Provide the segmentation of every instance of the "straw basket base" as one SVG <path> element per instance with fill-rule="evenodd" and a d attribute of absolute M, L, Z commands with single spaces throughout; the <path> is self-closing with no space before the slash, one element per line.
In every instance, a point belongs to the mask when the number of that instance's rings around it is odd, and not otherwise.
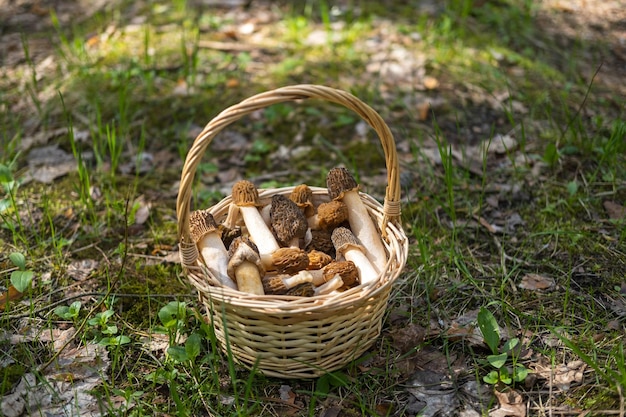
<path fill-rule="evenodd" d="M 374 342 L 381 331 L 382 317 L 388 294 L 381 293 L 378 297 L 371 298 L 340 312 L 314 313 L 295 318 L 290 315 L 270 315 L 260 310 L 257 315 L 241 320 L 234 307 L 230 303 L 212 301 L 201 296 L 201 301 L 212 308 L 209 312 L 208 319 L 213 326 L 217 338 L 223 351 L 230 351 L 237 362 L 249 369 L 257 370 L 270 377 L 307 379 L 316 377 L 341 368 L 360 357 Z M 337 313 L 341 314 L 341 321 L 337 321 Z"/>

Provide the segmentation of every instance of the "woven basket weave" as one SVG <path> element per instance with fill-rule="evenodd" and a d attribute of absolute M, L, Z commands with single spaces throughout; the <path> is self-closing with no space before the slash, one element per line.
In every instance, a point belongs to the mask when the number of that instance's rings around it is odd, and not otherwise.
<path fill-rule="evenodd" d="M 178 227 L 182 263 L 186 276 L 199 293 L 200 300 L 207 309 L 208 320 L 213 326 L 221 348 L 232 353 L 235 359 L 246 367 L 256 369 L 269 376 L 284 378 L 313 378 L 343 367 L 363 354 L 372 344 L 381 331 L 382 321 L 392 285 L 404 267 L 408 251 L 408 242 L 400 223 L 400 198 L 399 169 L 394 139 L 387 125 L 372 108 L 347 92 L 319 85 L 294 85 L 258 94 L 228 108 L 211 120 L 195 140 L 187 156 L 183 167 L 177 205 Z M 281 296 L 273 295 L 257 296 L 222 287 L 201 262 L 197 248 L 190 239 L 189 219 L 193 180 L 197 168 L 208 146 L 216 135 L 227 126 L 249 113 L 277 103 L 300 100 L 309 98 L 320 99 L 342 105 L 354 111 L 377 132 L 384 151 L 387 170 L 387 187 L 383 206 L 368 194 L 360 193 L 362 199 L 375 223 L 379 226 L 389 256 L 386 268 L 375 281 L 357 286 L 339 294 L 310 297 Z M 222 222 L 226 217 L 232 201 L 230 195 L 209 209 L 218 222 Z M 258 190 L 260 198 L 265 199 L 277 194 L 289 195 L 294 187 Z M 329 200 L 326 188 L 311 187 L 317 203 Z"/>

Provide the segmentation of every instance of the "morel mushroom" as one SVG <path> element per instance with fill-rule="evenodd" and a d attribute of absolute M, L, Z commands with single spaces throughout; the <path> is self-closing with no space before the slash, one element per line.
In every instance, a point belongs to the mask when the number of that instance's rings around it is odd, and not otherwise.
<path fill-rule="evenodd" d="M 331 200 L 333 201 L 322 203 L 317 207 L 317 213 L 313 216 L 307 219 L 309 227 L 313 230 L 323 229 L 326 230 L 331 230 L 349 219 L 349 211 L 347 206 L 343 201 L 337 200 Z"/>
<path fill-rule="evenodd" d="M 239 291 L 257 295 L 265 295 L 261 278 L 266 273 L 262 263 L 257 246 L 248 237 L 238 237 L 232 242 L 228 252 L 230 257 L 227 268 L 229 276 L 236 281 Z"/>
<path fill-rule="evenodd" d="M 378 272 L 368 258 L 365 253 L 363 245 L 349 229 L 342 227 L 338 227 L 332 233 L 331 238 L 338 255 L 342 254 L 345 259 L 354 263 L 359 271 L 360 281 L 363 284 L 374 281 L 378 276 Z"/>
<path fill-rule="evenodd" d="M 274 266 L 278 273 L 287 274 L 294 274 L 302 270 L 306 270 L 309 265 L 309 256 L 303 249 L 288 247 L 290 248 L 280 248 L 271 255 L 273 267 Z"/>
<path fill-rule="evenodd" d="M 353 261 L 334 261 L 331 262 L 321 269 L 311 270 L 309 271 L 312 277 L 312 281 L 315 286 L 320 286 L 329 281 L 337 275 L 338 275 L 342 278 L 345 287 L 353 286 L 353 285 L 358 284 L 359 278 L 359 271 Z"/>
<path fill-rule="evenodd" d="M 333 258 L 335 257 L 335 250 L 331 238 L 331 232 L 324 230 L 313 230 L 311 233 L 311 240 L 305 249 L 310 250 L 317 250 L 323 252 L 327 254 Z"/>
<path fill-rule="evenodd" d="M 313 193 L 309 186 L 305 184 L 300 184 L 293 189 L 288 198 L 293 201 L 301 210 L 304 214 L 307 219 L 311 217 L 315 214 L 315 208 L 312 202 L 312 197 Z"/>
<path fill-rule="evenodd" d="M 283 295 L 285 294 L 294 287 L 303 283 L 309 283 L 312 281 L 312 277 L 310 273 L 306 271 L 300 271 L 298 274 L 291 276 L 287 274 L 271 275 L 273 276 L 266 275 L 262 280 L 265 294 Z"/>
<path fill-rule="evenodd" d="M 238 289 L 235 283 L 229 276 L 227 271 L 228 259 L 228 253 L 222 240 L 218 225 L 211 213 L 207 210 L 198 210 L 190 213 L 189 219 L 190 231 L 190 236 L 197 246 L 205 265 L 211 273 L 222 285 L 234 289 Z"/>
<path fill-rule="evenodd" d="M 272 197 L 270 215 L 271 226 L 279 243 L 284 246 L 295 247 L 299 247 L 300 239 L 303 239 L 307 231 L 308 227 L 306 218 L 303 213 L 294 202 L 283 195 L 277 194 Z"/>
<path fill-rule="evenodd" d="M 323 268 L 327 265 L 332 262 L 332 257 L 326 253 L 313 249 L 307 253 L 308 260 L 308 264 L 307 269 L 312 270 L 319 270 Z"/>
<path fill-rule="evenodd" d="M 265 268 L 271 267 L 271 254 L 280 247 L 268 225 L 263 220 L 257 208 L 259 196 L 258 191 L 252 182 L 245 180 L 240 180 L 232 187 L 232 195 L 233 203 L 238 206 L 251 240 L 257 245 L 261 257 Z"/>
<path fill-rule="evenodd" d="M 387 260 L 387 255 L 378 230 L 375 225 L 359 195 L 358 189 L 359 187 L 353 176 L 344 168 L 334 168 L 327 174 L 327 185 L 329 196 L 333 199 L 339 199 L 346 203 L 349 212 L 348 219 L 351 229 L 354 234 L 362 244 L 364 248 L 364 252 L 375 268 L 379 272 L 384 270 Z"/>
<path fill-rule="evenodd" d="M 327 265 L 323 270 L 323 276 L 325 282 L 329 282 L 334 276 L 339 275 L 344 283 L 344 287 L 350 287 L 358 283 L 359 276 L 359 272 L 354 262 L 350 261 L 336 261 Z"/>

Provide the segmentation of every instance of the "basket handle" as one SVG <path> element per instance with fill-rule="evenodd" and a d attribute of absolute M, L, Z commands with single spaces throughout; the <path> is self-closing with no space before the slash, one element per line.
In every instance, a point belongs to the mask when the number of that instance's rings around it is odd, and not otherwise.
<path fill-rule="evenodd" d="M 385 234 L 385 225 L 389 222 L 398 222 L 400 217 L 400 196 L 399 167 L 394 138 L 388 126 L 377 112 L 350 93 L 340 90 L 324 86 L 303 84 L 284 87 L 254 95 L 224 110 L 208 123 L 195 140 L 187 155 L 182 171 L 177 202 L 178 234 L 179 241 L 189 243 L 190 239 L 189 218 L 192 193 L 192 186 L 195 173 L 204 153 L 214 137 L 224 128 L 244 116 L 256 110 L 264 108 L 277 103 L 312 98 L 320 99 L 340 104 L 354 111 L 377 132 L 383 148 L 387 170 L 387 184 L 383 208 L 384 214 L 380 231 Z"/>

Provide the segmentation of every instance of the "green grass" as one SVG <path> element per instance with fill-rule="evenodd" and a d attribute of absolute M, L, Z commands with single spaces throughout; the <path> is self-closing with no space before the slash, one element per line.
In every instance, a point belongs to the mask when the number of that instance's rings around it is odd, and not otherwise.
<path fill-rule="evenodd" d="M 535 24 L 545 6 L 519 0 L 478 3 L 466 0 L 446 2 L 448 7 L 432 12 L 399 2 L 383 8 L 375 1 L 343 8 L 320 0 L 296 5 L 277 3 L 265 12 L 273 19 L 256 21 L 253 42 L 235 15 L 219 9 L 197 8 L 183 1 L 139 5 L 117 2 L 90 17 L 69 23 L 60 15 L 43 16 L 43 30 L 18 29 L 17 64 L 3 67 L 0 79 L 0 293 L 6 293 L 14 267 L 7 255 L 16 251 L 25 254 L 25 268 L 34 272 L 33 286 L 0 310 L 0 324 L 10 334 L 22 333 L 26 325 L 52 329 L 76 327 L 71 345 L 107 340 L 110 367 L 94 394 L 110 415 L 319 415 L 334 405 L 345 415 L 410 415 L 407 386 L 423 351 L 438 350 L 451 368 L 460 357 L 464 365 L 455 382 L 482 381 L 490 351 L 447 333 L 457 318 L 486 306 L 511 337 L 518 337 L 523 350 L 516 360 L 532 371 L 538 363 L 556 366 L 580 358 L 587 366 L 584 379 L 566 391 L 552 392 L 551 407 L 572 406 L 598 413 L 622 408 L 626 376 L 624 355 L 623 280 L 626 273 L 625 219 L 609 219 L 605 202 L 626 202 L 626 118 L 609 83 L 588 73 L 584 60 L 601 56 L 611 45 L 572 37 L 568 51 Z M 222 352 L 179 265 L 162 259 L 177 246 L 175 198 L 183 160 L 197 131 L 221 110 L 252 94 L 292 83 L 322 83 L 350 91 L 379 111 L 393 130 L 399 147 L 403 176 L 403 226 L 410 240 L 408 265 L 392 294 L 382 334 L 362 361 L 315 380 L 279 380 L 240 368 L 230 351 Z M 355 173 L 368 193 L 379 198 L 384 194 L 382 150 L 371 132 L 364 137 L 354 133 L 359 117 L 337 106 L 314 102 L 273 106 L 229 126 L 231 137 L 218 136 L 208 150 L 196 179 L 193 198 L 198 206 L 214 205 L 226 193 L 220 175 L 238 175 L 272 187 L 305 183 L 322 186 L 327 169 L 342 163 Z M 56 358 L 50 344 L 35 340 L 17 343 L 0 340 L 0 395 L 8 394 L 24 374 Z M 63 128 L 48 141 L 74 156 L 78 170 L 49 184 L 25 181 L 32 137 Z M 392 336 L 413 323 L 426 329 L 428 335 L 407 352 L 400 351 Z M 471 154 L 482 140 L 494 141 L 498 135 L 512 134 L 519 143 L 501 154 Z M 556 287 L 546 291 L 526 291 L 517 286 L 527 273 L 553 277 Z M 540 374 L 533 385 L 516 384 L 516 389 L 535 405 L 547 398 L 546 382 Z M 68 274 L 78 261 L 99 261 L 83 282 Z M 77 315 L 63 319 L 53 312 L 60 306 L 68 307 L 83 294 Z M 162 315 L 173 303 L 185 303 L 177 319 L 165 323 Z M 144 337 L 155 332 L 164 335 L 165 347 L 149 349 Z M 135 222 L 141 200 L 151 204 L 147 222 Z M 288 385 L 297 399 L 291 405 L 280 401 L 281 385 Z M 422 74 L 437 78 L 440 86 L 429 91 L 420 84 Z M 103 311 L 113 311 L 105 326 L 92 321 Z M 427 119 L 419 118 L 418 104 L 432 103 Z M 242 150 L 227 146 L 239 135 L 245 139 Z M 41 41 L 49 40 L 46 55 L 37 51 Z M 376 62 L 397 65 L 388 74 Z M 295 151 L 292 158 L 279 158 L 280 150 Z M 148 153 L 153 157 L 143 169 L 141 154 Z M 239 51 L 249 41 L 258 46 Z"/>

